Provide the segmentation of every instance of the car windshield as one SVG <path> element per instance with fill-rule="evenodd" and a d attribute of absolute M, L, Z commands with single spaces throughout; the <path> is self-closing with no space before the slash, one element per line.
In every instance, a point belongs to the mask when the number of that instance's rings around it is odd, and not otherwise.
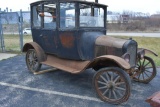
<path fill-rule="evenodd" d="M 32 30 L 30 28 L 26 28 L 25 30 Z"/>
<path fill-rule="evenodd" d="M 81 4 L 81 2 L 79 5 L 80 9 L 80 17 L 79 15 L 80 19 L 80 27 L 104 27 L 104 9 L 101 7 L 94 6 L 86 4 Z"/>

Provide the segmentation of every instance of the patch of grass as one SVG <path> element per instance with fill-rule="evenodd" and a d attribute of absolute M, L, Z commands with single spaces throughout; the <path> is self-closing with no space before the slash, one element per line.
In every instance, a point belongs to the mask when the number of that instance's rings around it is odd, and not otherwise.
<path fill-rule="evenodd" d="M 149 49 L 153 51 L 157 54 L 159 55 L 157 58 L 156 56 L 149 54 L 146 55 L 149 56 L 155 61 L 155 62 L 157 66 L 160 66 L 160 42 L 160 38 L 156 37 L 158 38 L 154 37 L 132 37 L 133 40 L 137 41 L 139 49 L 140 48 L 144 48 Z M 121 36 L 123 37 L 119 36 L 117 37 L 120 38 L 128 39 L 130 37 Z"/>
<path fill-rule="evenodd" d="M 4 36 L 5 50 L 8 51 L 16 52 L 20 51 L 20 39 L 19 35 L 4 35 Z M 26 42 L 31 42 L 32 40 L 32 36 L 30 35 L 24 35 L 23 38 L 23 44 L 28 43 Z"/>

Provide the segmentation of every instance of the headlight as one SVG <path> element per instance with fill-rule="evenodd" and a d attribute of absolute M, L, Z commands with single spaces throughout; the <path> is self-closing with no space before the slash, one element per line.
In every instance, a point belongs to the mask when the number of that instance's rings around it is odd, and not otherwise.
<path fill-rule="evenodd" d="M 125 61 L 129 63 L 130 59 L 130 55 L 127 53 L 125 53 L 122 57 Z"/>
<path fill-rule="evenodd" d="M 138 50 L 138 57 L 139 59 L 143 59 L 145 55 L 145 51 L 144 50 L 140 50 L 139 52 Z"/>

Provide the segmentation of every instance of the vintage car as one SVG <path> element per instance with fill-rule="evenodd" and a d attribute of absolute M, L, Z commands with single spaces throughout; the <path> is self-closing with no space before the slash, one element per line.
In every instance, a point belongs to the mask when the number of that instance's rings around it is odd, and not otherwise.
<path fill-rule="evenodd" d="M 114 104 L 119 104 L 127 101 L 130 95 L 131 91 L 131 79 L 135 80 L 139 82 L 146 83 L 150 82 L 156 75 L 156 67 L 153 60 L 144 54 L 150 53 L 158 56 L 152 51 L 147 49 L 139 48 L 137 42 L 131 39 L 123 39 L 111 37 L 106 35 L 106 30 L 107 26 L 106 24 L 107 6 L 96 2 L 90 2 L 78 0 L 41 0 L 43 1 L 38 1 L 31 4 L 31 28 L 32 32 L 33 42 L 26 43 L 23 48 L 23 52 L 26 52 L 26 64 L 29 70 L 34 73 L 37 72 L 41 72 L 40 69 L 42 64 L 48 65 L 53 67 L 70 73 L 77 74 L 84 72 L 87 69 L 92 68 L 95 72 L 93 79 L 93 85 L 97 94 L 101 100 Z"/>

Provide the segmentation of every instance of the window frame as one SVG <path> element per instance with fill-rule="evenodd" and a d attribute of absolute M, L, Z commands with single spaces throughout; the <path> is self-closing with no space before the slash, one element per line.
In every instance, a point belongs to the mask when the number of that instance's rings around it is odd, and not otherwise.
<path fill-rule="evenodd" d="M 33 28 L 37 28 L 41 29 L 39 28 L 44 29 L 50 29 L 54 30 L 57 29 L 58 24 L 57 21 L 56 21 L 55 22 L 56 27 L 54 28 L 45 28 L 44 23 L 45 21 L 44 20 L 45 16 L 39 16 L 38 10 L 37 12 L 36 10 L 37 13 L 37 17 L 36 15 L 37 18 L 40 17 L 40 26 L 34 26 L 34 16 L 33 18 L 34 14 L 35 14 L 33 9 L 36 8 L 38 7 L 36 6 L 40 6 L 41 9 L 43 9 L 39 12 L 42 13 L 47 12 L 45 11 L 44 10 L 44 5 L 47 4 L 55 4 L 56 8 L 56 19 L 57 20 L 58 16 L 57 18 L 58 14 L 57 15 L 58 12 L 57 3 L 49 1 L 45 1 L 47 2 L 41 2 L 36 4 L 31 7 L 31 12 L 32 10 L 31 17 L 31 23 L 32 21 L 31 26 Z"/>
<path fill-rule="evenodd" d="M 107 12 L 107 8 L 101 5 L 92 3 L 87 3 L 79 2 L 78 5 L 79 14 L 78 19 L 79 20 L 78 23 L 79 26 L 77 27 L 82 28 L 86 28 L 84 29 L 89 28 L 106 28 L 106 24 L 107 18 L 106 20 L 107 16 L 107 13 L 105 17 L 105 12 Z M 81 7 L 80 9 L 80 4 L 84 4 L 90 6 L 92 9 L 92 6 L 96 6 L 95 7 L 100 9 L 101 8 L 102 8 L 104 12 L 103 15 L 104 13 L 103 20 L 103 27 L 96 26 L 94 27 L 90 27 L 80 26 L 80 18 L 81 14 L 80 16 L 81 12 L 80 11 Z M 91 16 L 91 15 L 90 14 L 90 16 Z"/>
<path fill-rule="evenodd" d="M 77 27 L 77 12 L 76 11 L 78 10 L 77 5 L 79 3 L 75 2 L 71 1 L 72 2 L 66 2 L 69 3 L 74 3 L 75 5 L 75 26 L 73 27 L 67 27 L 69 28 L 66 27 L 64 28 L 60 26 L 61 24 L 61 17 L 60 19 L 61 15 L 59 14 L 59 15 L 58 20 L 59 18 L 58 24 L 59 22 L 58 28 L 60 29 L 67 30 L 72 29 L 76 29 Z M 58 7 L 59 5 L 59 11 L 60 14 L 61 9 L 60 7 L 62 6 L 59 4 L 63 3 L 67 3 L 65 2 L 59 2 Z"/>

